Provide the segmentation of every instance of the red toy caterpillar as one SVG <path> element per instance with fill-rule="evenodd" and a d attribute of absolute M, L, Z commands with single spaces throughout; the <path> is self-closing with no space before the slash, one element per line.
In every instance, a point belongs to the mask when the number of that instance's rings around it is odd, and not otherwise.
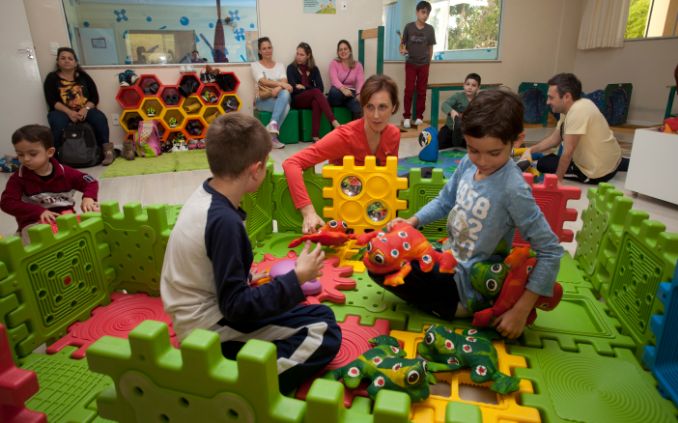
<path fill-rule="evenodd" d="M 458 262 L 450 251 L 440 252 L 436 251 L 427 239 L 414 227 L 404 222 L 395 224 L 390 232 L 374 231 L 360 235 L 357 239 L 357 245 L 367 245 L 367 253 L 363 256 L 363 261 L 368 270 L 376 274 L 386 274 L 384 285 L 397 286 L 404 283 L 404 279 L 411 271 L 411 261 L 415 260 L 419 262 L 421 270 L 429 273 L 438 262 L 440 272 L 447 273 L 453 273 Z"/>
<path fill-rule="evenodd" d="M 516 247 L 503 262 L 509 267 L 500 292 L 492 306 L 474 313 L 472 325 L 478 327 L 485 327 L 489 326 L 494 318 L 501 315 L 511 308 L 516 303 L 523 293 L 529 276 L 537 261 L 536 257 L 531 256 L 529 247 Z M 554 309 L 559 303 L 563 294 L 562 286 L 555 282 L 552 297 L 540 296 L 534 307 L 547 311 Z M 533 323 L 537 317 L 535 309 L 532 309 L 527 320 L 528 325 Z"/>
<path fill-rule="evenodd" d="M 292 241 L 288 246 L 289 248 L 293 248 L 308 240 L 315 243 L 319 243 L 324 246 L 337 246 L 342 245 L 351 239 L 355 239 L 355 236 L 349 228 L 346 223 L 342 221 L 330 220 L 317 233 L 305 235 Z"/>

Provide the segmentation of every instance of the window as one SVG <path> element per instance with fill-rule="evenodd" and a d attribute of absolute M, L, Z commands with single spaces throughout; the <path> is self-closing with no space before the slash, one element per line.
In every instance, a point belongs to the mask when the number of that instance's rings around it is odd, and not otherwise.
<path fill-rule="evenodd" d="M 63 0 L 64 7 L 71 44 L 78 54 L 81 65 L 91 65 L 163 64 L 201 62 L 244 62 L 256 60 L 256 40 L 258 36 L 258 26 L 256 0 Z"/>
<path fill-rule="evenodd" d="M 633 39 L 663 37 L 673 37 L 678 36 L 678 0 L 631 0 L 629 8 L 629 14 L 625 34 L 625 39 Z"/>
<path fill-rule="evenodd" d="M 427 23 L 433 26 L 436 36 L 437 43 L 434 47 L 434 60 L 444 61 L 449 60 L 497 60 L 498 54 L 502 0 L 435 0 L 430 2 L 433 7 Z M 398 48 L 402 29 L 404 25 L 415 20 L 415 8 L 417 1 L 398 0 L 384 6 L 385 33 L 385 60 L 403 60 Z"/>

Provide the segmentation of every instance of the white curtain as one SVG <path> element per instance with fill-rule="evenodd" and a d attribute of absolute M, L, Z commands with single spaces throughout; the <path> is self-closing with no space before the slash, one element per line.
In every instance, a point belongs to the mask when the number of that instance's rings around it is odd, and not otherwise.
<path fill-rule="evenodd" d="M 630 0 L 587 0 L 584 10 L 581 23 L 577 47 L 581 50 L 610 47 L 623 47 L 624 35 L 628 16 Z"/>

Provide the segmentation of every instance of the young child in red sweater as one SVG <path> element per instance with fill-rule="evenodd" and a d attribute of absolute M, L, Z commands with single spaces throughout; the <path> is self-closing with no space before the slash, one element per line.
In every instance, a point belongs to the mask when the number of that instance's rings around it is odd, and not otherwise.
<path fill-rule="evenodd" d="M 16 218 L 18 225 L 18 231 L 24 241 L 28 241 L 27 228 L 38 223 L 51 224 L 64 211 L 75 211 L 75 191 L 80 191 L 83 195 L 81 206 L 82 212 L 99 211 L 97 199 L 98 191 L 98 181 L 90 175 L 61 164 L 54 158 L 55 151 L 51 129 L 45 126 L 32 124 L 17 129 L 12 136 L 12 141 L 21 166 L 9 179 L 0 199 L 0 209 Z"/>

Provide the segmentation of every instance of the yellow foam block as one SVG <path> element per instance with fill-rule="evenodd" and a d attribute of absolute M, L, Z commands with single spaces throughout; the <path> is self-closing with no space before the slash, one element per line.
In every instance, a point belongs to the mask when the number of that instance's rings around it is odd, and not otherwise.
<path fill-rule="evenodd" d="M 525 407 L 519 404 L 519 398 L 522 393 L 533 393 L 533 387 L 531 382 L 524 379 L 520 381 L 519 390 L 508 395 L 501 395 L 489 390 L 490 383 L 478 384 L 471 381 L 469 369 L 462 369 L 458 371 L 435 373 L 437 381 L 450 385 L 450 396 L 445 396 L 433 394 L 425 401 L 412 404 L 411 413 L 411 419 L 415 422 L 429 422 L 444 423 L 446 406 L 451 402 L 458 402 L 472 404 L 478 406 L 481 410 L 484 423 L 497 422 L 507 422 L 536 423 L 541 422 L 539 411 L 535 408 Z M 528 365 L 523 357 L 508 354 L 503 341 L 494 341 L 493 344 L 497 350 L 500 371 L 507 374 L 512 374 L 512 368 L 524 368 Z M 424 332 L 418 333 L 399 331 L 391 331 L 390 335 L 401 341 L 409 359 L 416 357 L 417 346 L 424 339 Z M 488 402 L 482 402 L 461 398 L 460 391 L 463 385 L 486 391 L 483 396 L 495 399 Z"/>

